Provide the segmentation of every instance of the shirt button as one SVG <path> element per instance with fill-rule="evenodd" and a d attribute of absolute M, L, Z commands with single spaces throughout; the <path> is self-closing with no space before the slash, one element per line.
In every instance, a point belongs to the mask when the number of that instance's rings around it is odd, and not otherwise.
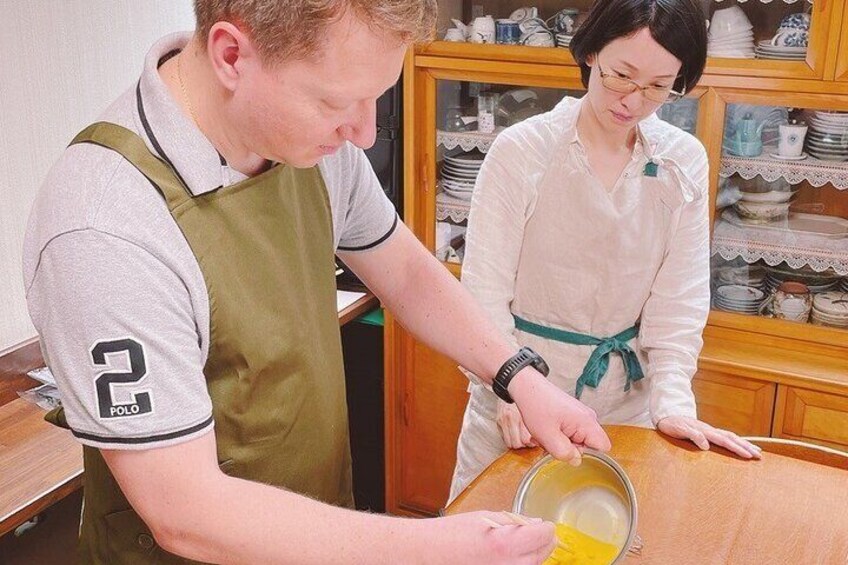
<path fill-rule="evenodd" d="M 147 550 L 152 549 L 156 545 L 154 539 L 148 534 L 143 533 L 138 535 L 137 540 L 138 545 L 142 548 Z"/>

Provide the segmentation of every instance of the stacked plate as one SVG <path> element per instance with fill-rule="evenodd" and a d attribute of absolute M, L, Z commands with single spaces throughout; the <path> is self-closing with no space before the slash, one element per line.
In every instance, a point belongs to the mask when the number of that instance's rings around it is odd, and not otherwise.
<path fill-rule="evenodd" d="M 708 44 L 708 57 L 731 58 L 754 58 L 755 52 L 753 30 L 750 28 L 724 35 L 718 36 L 710 34 Z"/>
<path fill-rule="evenodd" d="M 557 47 L 568 48 L 573 37 L 573 32 L 572 34 L 564 33 L 557 33 L 555 36 L 555 40 Z"/>
<path fill-rule="evenodd" d="M 761 290 L 751 286 L 732 284 L 717 287 L 713 299 L 714 306 L 718 309 L 724 311 L 752 315 L 758 314 L 759 308 L 766 297 L 765 293 Z"/>
<path fill-rule="evenodd" d="M 842 328 L 848 328 L 848 293 L 838 292 L 826 292 L 814 296 L 811 314 L 812 321 L 816 324 Z"/>
<path fill-rule="evenodd" d="M 811 293 L 820 293 L 829 291 L 838 288 L 840 277 L 832 273 L 818 273 L 808 268 L 798 269 L 794 269 L 779 266 L 777 267 L 767 267 L 767 272 L 765 280 L 765 289 L 770 295 L 784 282 L 790 281 L 802 283 L 808 287 Z"/>
<path fill-rule="evenodd" d="M 807 47 L 793 47 L 772 45 L 771 40 L 762 40 L 757 45 L 755 51 L 757 58 L 762 59 L 791 60 L 796 60 L 800 61 L 806 59 Z"/>
<path fill-rule="evenodd" d="M 441 171 L 441 185 L 445 192 L 451 196 L 464 200 L 470 201 L 472 196 L 477 176 L 482 165 L 485 155 L 477 150 L 452 156 L 445 156 Z"/>
<path fill-rule="evenodd" d="M 744 265 L 742 266 L 726 266 L 718 267 L 713 270 L 713 275 L 716 286 L 733 285 L 739 285 L 757 288 L 760 290 L 765 290 L 766 272 L 762 266 L 752 266 Z"/>
<path fill-rule="evenodd" d="M 848 112 L 837 112 L 815 111 L 810 118 L 810 122 L 805 143 L 806 148 L 809 153 L 820 160 L 835 161 L 848 161 Z"/>

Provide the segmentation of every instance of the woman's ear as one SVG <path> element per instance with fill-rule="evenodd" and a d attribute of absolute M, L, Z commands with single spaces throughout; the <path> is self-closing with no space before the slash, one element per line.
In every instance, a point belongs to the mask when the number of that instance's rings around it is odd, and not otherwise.
<path fill-rule="evenodd" d="M 590 67 L 593 67 L 596 58 L 595 54 L 591 54 L 586 57 L 585 64 Z"/>

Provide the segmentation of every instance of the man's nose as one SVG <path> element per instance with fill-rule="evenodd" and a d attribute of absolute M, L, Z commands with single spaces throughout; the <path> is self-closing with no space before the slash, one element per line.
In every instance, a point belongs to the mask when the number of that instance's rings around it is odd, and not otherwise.
<path fill-rule="evenodd" d="M 374 145 L 376 138 L 376 101 L 372 100 L 362 102 L 357 108 L 355 113 L 350 120 L 341 127 L 341 134 L 344 138 L 360 148 L 367 149 Z"/>

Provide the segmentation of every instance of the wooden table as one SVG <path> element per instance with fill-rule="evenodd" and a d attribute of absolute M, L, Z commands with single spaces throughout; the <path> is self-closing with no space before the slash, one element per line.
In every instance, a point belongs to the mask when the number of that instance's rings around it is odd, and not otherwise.
<path fill-rule="evenodd" d="M 610 454 L 624 468 L 634 485 L 638 504 L 638 532 L 645 544 L 640 557 L 628 557 L 627 563 L 660 564 L 812 564 L 845 565 L 848 561 L 848 471 L 767 453 L 761 461 L 744 461 L 721 450 L 703 452 L 685 442 L 670 439 L 652 430 L 622 426 L 605 426 L 614 446 Z M 491 466 L 467 488 L 447 510 L 448 514 L 486 509 L 497 510 L 511 509 L 513 497 L 522 476 L 542 453 L 540 449 L 509 451 Z"/>
<path fill-rule="evenodd" d="M 0 407 L 0 536 L 12 530 L 49 506 L 81 487 L 83 466 L 81 446 L 73 438 L 69 431 L 49 424 L 44 419 L 44 410 L 22 399 L 17 399 Z"/>
<path fill-rule="evenodd" d="M 0 406 L 0 536 L 4 535 L 82 486 L 83 464 L 81 447 L 68 430 L 56 427 L 43 420 L 45 411 L 19 397 Z M 377 306 L 379 302 L 372 293 L 367 292 L 364 296 L 338 313 L 340 326 L 345 324 Z M 9 380 L 12 376 L 4 373 L 3 377 Z"/>

